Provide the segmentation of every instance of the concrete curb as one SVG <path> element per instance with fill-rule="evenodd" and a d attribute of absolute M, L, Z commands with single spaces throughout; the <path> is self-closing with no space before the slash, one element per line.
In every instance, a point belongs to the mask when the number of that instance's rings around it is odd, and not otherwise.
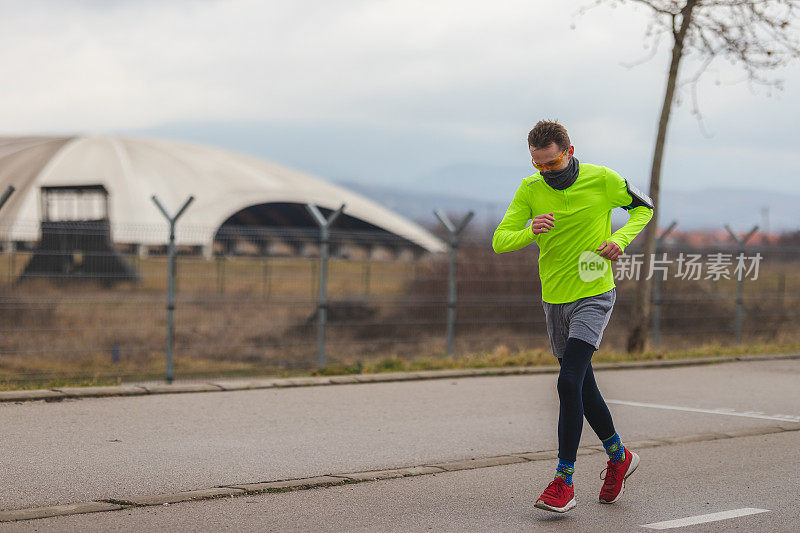
<path fill-rule="evenodd" d="M 326 475 L 309 478 L 304 478 L 262 482 L 245 484 L 227 485 L 225 487 L 242 490 L 249 494 L 263 493 L 268 492 L 282 492 L 288 490 L 300 490 L 342 484 L 346 482 L 345 476 L 338 476 Z"/>
<path fill-rule="evenodd" d="M 38 390 L 30 390 L 4 391 L 0 392 L 0 401 L 24 401 L 43 400 L 60 399 L 66 397 L 63 393 L 57 390 L 51 390 L 42 389 Z"/>
<path fill-rule="evenodd" d="M 476 368 L 347 375 L 324 377 L 302 377 L 281 379 L 215 380 L 204 383 L 141 385 L 128 385 L 97 387 L 65 387 L 50 389 L 11 391 L 0 391 L 0 402 L 12 402 L 42 400 L 57 401 L 67 398 L 76 398 L 207 392 L 212 392 L 352 384 L 392 382 L 419 380 L 514 375 L 526 375 L 558 373 L 560 366 L 535 366 L 527 367 Z M 594 370 L 611 370 L 668 368 L 714 364 L 718 363 L 800 359 L 800 354 L 778 354 L 711 357 L 593 364 Z"/>
<path fill-rule="evenodd" d="M 119 505 L 105 502 L 85 502 L 81 503 L 15 510 L 5 511 L 0 511 L 0 522 L 5 522 L 25 520 L 90 513 L 106 511 L 121 510 L 123 507 Z"/>
<path fill-rule="evenodd" d="M 246 490 L 229 487 L 218 487 L 216 488 L 185 491 L 169 494 L 164 494 L 131 498 L 122 500 L 114 499 L 104 500 L 106 502 L 131 506 L 149 506 L 170 504 L 188 501 L 212 499 L 245 494 Z"/>
<path fill-rule="evenodd" d="M 544 450 L 533 452 L 514 453 L 500 456 L 469 459 L 383 470 L 333 474 L 314 477 L 240 484 L 221 485 L 216 487 L 166 494 L 125 498 L 110 498 L 89 502 L 43 507 L 0 511 L 0 522 L 9 522 L 123 509 L 133 507 L 142 507 L 267 493 L 330 487 L 339 485 L 443 473 L 556 459 L 558 450 Z M 760 427 L 717 433 L 709 433 L 629 442 L 625 444 L 632 449 L 637 449 L 666 446 L 687 443 L 758 436 L 784 432 L 800 432 L 800 423 Z M 606 452 L 601 446 L 580 447 L 578 455 L 600 454 Z"/>
<path fill-rule="evenodd" d="M 64 387 L 51 389 L 53 392 L 60 393 L 63 397 L 68 398 L 96 397 L 115 396 L 123 396 L 147 394 L 147 390 L 145 387 L 120 385 L 122 386 L 88 387 Z"/>
<path fill-rule="evenodd" d="M 454 471 L 505 465 L 517 463 L 527 462 L 528 460 L 522 457 L 515 455 L 499 456 L 475 459 L 453 461 L 435 464 L 425 464 L 424 466 L 439 468 L 446 471 Z"/>
<path fill-rule="evenodd" d="M 205 392 L 215 392 L 224 390 L 220 386 L 209 383 L 190 383 L 186 384 L 174 384 L 168 385 L 164 384 L 154 385 L 144 385 L 140 387 L 145 390 L 145 394 L 161 394 L 182 393 Z"/>
<path fill-rule="evenodd" d="M 336 475 L 339 477 L 352 481 L 365 481 L 391 479 L 402 477 L 406 477 L 438 473 L 445 471 L 441 466 L 423 466 L 395 469 L 361 472 Z"/>

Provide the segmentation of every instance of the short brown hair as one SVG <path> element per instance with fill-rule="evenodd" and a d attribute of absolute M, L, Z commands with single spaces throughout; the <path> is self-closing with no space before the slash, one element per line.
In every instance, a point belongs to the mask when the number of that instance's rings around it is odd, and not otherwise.
<path fill-rule="evenodd" d="M 555 120 L 540 120 L 528 134 L 528 145 L 534 149 L 545 148 L 554 142 L 562 150 L 566 150 L 571 144 L 569 137 L 565 128 Z"/>

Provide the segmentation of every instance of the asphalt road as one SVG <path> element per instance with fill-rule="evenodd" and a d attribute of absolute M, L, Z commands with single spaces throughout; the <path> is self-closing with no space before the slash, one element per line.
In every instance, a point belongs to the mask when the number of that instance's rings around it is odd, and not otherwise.
<path fill-rule="evenodd" d="M 377 469 L 555 448 L 557 411 L 555 375 L 533 375 L 269 390 L 75 400 L 0 405 L 2 455 L 0 462 L 0 510 L 198 489 L 222 485 Z M 539 462 L 291 493 L 174 505 L 163 509 L 139 509 L 1 525 L 26 530 L 60 526 L 92 530 L 111 530 L 127 516 L 143 522 L 124 522 L 124 529 L 151 529 L 147 518 L 163 512 L 183 522 L 167 529 L 204 530 L 214 519 L 198 510 L 206 509 L 221 521 L 215 529 L 328 529 L 381 530 L 426 530 L 425 522 L 408 522 L 425 515 L 436 531 L 460 524 L 459 530 L 484 530 L 485 520 L 496 520 L 499 529 L 512 530 L 545 524 L 530 502 L 550 479 L 555 464 Z M 775 425 L 777 420 L 800 420 L 800 361 L 786 360 L 653 370 L 598 371 L 598 383 L 610 404 L 618 431 L 626 441 Z M 780 478 L 781 504 L 799 503 L 797 462 L 788 454 L 797 448 L 796 432 L 649 449 L 646 455 L 661 458 L 635 475 L 659 489 L 636 501 L 637 514 L 618 516 L 627 524 L 676 518 L 749 506 L 771 511 L 730 521 L 799 520 L 783 507 L 743 498 L 751 482 L 761 497 L 772 497 Z M 577 481 L 600 474 L 602 456 L 587 456 L 585 471 L 579 459 Z M 703 508 L 673 504 L 675 497 L 715 495 Z M 706 476 L 689 475 L 682 482 L 664 465 L 689 473 L 709 463 L 719 466 Z M 265 516 L 236 509 L 245 504 L 276 516 L 297 517 L 297 521 L 270 522 Z M 599 517 L 587 511 L 597 495 L 579 496 L 580 513 L 589 523 Z M 370 509 L 369 521 L 335 522 L 353 516 L 347 509 Z M 582 445 L 598 443 L 586 424 Z M 514 496 L 517 512 L 498 501 Z M 401 513 L 392 501 L 410 501 Z M 481 513 L 483 501 L 493 502 L 488 511 Z M 487 494 L 475 501 L 469 494 Z M 246 517 L 263 522 L 242 523 Z M 318 514 L 299 511 L 318 508 Z"/>
<path fill-rule="evenodd" d="M 759 508 L 768 512 L 670 530 L 688 532 L 796 532 L 800 523 L 800 508 L 797 495 L 800 488 L 796 468 L 796 451 L 800 445 L 800 432 L 675 445 L 641 450 L 642 464 L 630 479 L 622 499 L 612 506 L 596 502 L 601 484 L 599 474 L 605 463 L 599 454 L 580 460 L 574 480 L 578 506 L 563 516 L 533 508 L 533 503 L 552 476 L 554 466 L 544 461 L 284 493 L 194 502 L 14 523 L 0 530 L 54 532 L 102 531 L 107 532 L 148 531 L 190 532 L 195 531 L 424 532 L 549 531 L 557 532 L 652 531 L 641 526 L 675 519 L 745 508 Z M 786 469 L 791 464 L 795 469 L 792 476 Z"/>

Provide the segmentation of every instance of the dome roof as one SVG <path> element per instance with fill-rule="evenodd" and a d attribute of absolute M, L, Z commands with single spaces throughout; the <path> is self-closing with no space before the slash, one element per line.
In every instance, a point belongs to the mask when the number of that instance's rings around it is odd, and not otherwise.
<path fill-rule="evenodd" d="M 165 140 L 104 136 L 0 137 L 0 194 L 11 184 L 17 189 L 0 212 L 0 240 L 33 241 L 39 239 L 39 223 L 41 219 L 40 188 L 102 184 L 109 193 L 108 207 L 113 239 L 117 242 L 156 245 L 166 244 L 168 223 L 151 199 L 155 194 L 172 216 L 191 194 L 195 199 L 176 225 L 176 244 L 210 246 L 219 227 L 234 214 L 251 206 L 274 203 L 314 204 L 324 209 L 336 210 L 342 203 L 346 204 L 345 215 L 361 220 L 405 239 L 431 252 L 445 251 L 444 243 L 420 226 L 356 193 L 313 176 L 258 158 L 210 147 Z"/>

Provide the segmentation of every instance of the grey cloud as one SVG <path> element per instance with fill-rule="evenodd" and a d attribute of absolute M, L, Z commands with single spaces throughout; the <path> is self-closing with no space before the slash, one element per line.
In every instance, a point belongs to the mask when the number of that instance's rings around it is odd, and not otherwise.
<path fill-rule="evenodd" d="M 453 168 L 528 168 L 524 136 L 537 118 L 559 117 L 569 128 L 583 160 L 609 164 L 646 187 L 655 129 L 663 90 L 668 50 L 664 48 L 649 62 L 629 70 L 619 65 L 641 57 L 645 15 L 629 10 L 594 9 L 569 30 L 572 14 L 584 1 L 435 2 L 390 0 L 382 2 L 265 2 L 223 1 L 14 3 L 0 25 L 0 67 L 15 80 L 0 103 L 7 133 L 50 131 L 135 131 L 205 142 L 260 155 L 330 177 L 382 182 L 422 180 Z M 733 80 L 738 74 L 721 64 L 701 86 L 700 98 L 713 139 L 703 138 L 686 104 L 676 109 L 671 124 L 664 173 L 665 187 L 696 188 L 703 184 L 746 186 L 759 173 L 772 176 L 763 186 L 800 191 L 793 179 L 800 77 L 787 70 L 787 90 L 776 102 L 737 86 L 713 85 L 714 79 Z"/>

